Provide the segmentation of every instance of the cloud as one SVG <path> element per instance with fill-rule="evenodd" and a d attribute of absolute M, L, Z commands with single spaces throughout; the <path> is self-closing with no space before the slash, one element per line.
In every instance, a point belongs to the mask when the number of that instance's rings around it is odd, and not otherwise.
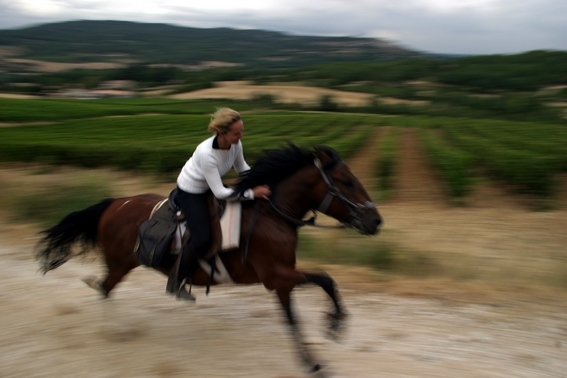
<path fill-rule="evenodd" d="M 352 36 L 384 38 L 421 51 L 470 54 L 512 53 L 538 49 L 552 49 L 567 50 L 567 0 L 459 0 L 347 0 L 275 0 L 271 1 L 243 0 L 237 2 L 222 0 L 208 0 L 204 2 L 189 2 L 182 0 L 68 0 L 0 0 L 0 25 L 2 29 L 20 27 L 32 24 L 78 19 L 119 20 L 166 23 L 195 27 L 228 27 L 244 29 L 260 29 L 278 31 L 299 35 Z"/>

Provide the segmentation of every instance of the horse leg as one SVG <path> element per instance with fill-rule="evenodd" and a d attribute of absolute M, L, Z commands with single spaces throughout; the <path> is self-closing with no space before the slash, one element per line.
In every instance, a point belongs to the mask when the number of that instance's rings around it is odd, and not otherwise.
<path fill-rule="evenodd" d="M 91 276 L 83 278 L 83 281 L 90 287 L 101 293 L 104 298 L 108 298 L 111 291 L 122 279 L 127 274 L 133 269 L 140 265 L 135 258 L 131 257 L 121 263 L 107 263 L 108 272 L 104 280 L 101 280 L 95 277 Z"/>
<path fill-rule="evenodd" d="M 308 368 L 310 373 L 316 373 L 319 378 L 323 378 L 322 367 L 319 363 L 316 363 L 308 347 L 305 343 L 302 336 L 298 322 L 296 321 L 291 302 L 291 292 L 295 286 L 306 282 L 303 274 L 292 268 L 286 267 L 279 267 L 276 271 L 276 276 L 272 278 L 271 285 L 265 285 L 269 288 L 275 289 L 283 309 L 295 343 L 301 358 L 304 363 Z"/>
<path fill-rule="evenodd" d="M 347 314 L 341 302 L 339 292 L 335 281 L 326 273 L 319 274 L 311 273 L 301 273 L 305 280 L 299 284 L 311 283 L 320 286 L 325 291 L 332 301 L 334 306 L 334 312 L 328 314 L 329 321 L 328 336 L 334 340 L 338 340 L 340 334 L 344 327 L 343 327 Z"/>
<path fill-rule="evenodd" d="M 102 296 L 106 298 L 107 297 L 107 293 L 105 291 L 102 287 L 102 281 L 95 276 L 88 276 L 82 278 L 82 281 L 86 283 L 89 287 L 99 292 Z"/>
<path fill-rule="evenodd" d="M 108 268 L 108 272 L 106 277 L 104 281 L 102 282 L 101 287 L 104 291 L 106 293 L 105 297 L 108 297 L 111 291 L 122 279 L 127 274 L 133 269 L 139 266 L 139 262 L 132 256 L 127 260 L 119 264 L 107 264 Z"/>
<path fill-rule="evenodd" d="M 293 312 L 291 304 L 291 289 L 276 289 L 277 294 L 286 316 L 292 335 L 300 356 L 303 362 L 309 369 L 309 373 L 316 373 L 318 377 L 323 378 L 322 366 L 318 363 L 316 363 L 308 347 L 304 342 L 300 329 Z"/>

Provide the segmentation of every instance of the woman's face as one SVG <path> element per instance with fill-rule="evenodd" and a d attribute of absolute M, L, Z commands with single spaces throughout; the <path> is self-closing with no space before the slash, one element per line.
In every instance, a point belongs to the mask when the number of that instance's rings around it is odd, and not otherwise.
<path fill-rule="evenodd" d="M 226 141 L 230 143 L 231 144 L 237 144 L 243 136 L 244 130 L 243 120 L 239 119 L 231 124 L 229 128 L 229 131 L 225 134 L 224 134 Z"/>

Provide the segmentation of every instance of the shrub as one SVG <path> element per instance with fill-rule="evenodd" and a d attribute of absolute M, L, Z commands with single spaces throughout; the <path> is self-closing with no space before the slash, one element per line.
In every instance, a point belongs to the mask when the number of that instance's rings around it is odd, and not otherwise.
<path fill-rule="evenodd" d="M 378 159 L 375 164 L 377 173 L 379 180 L 380 189 L 386 191 L 392 189 L 393 185 L 394 172 L 395 172 L 398 147 L 398 135 L 397 130 L 389 129 L 387 133 L 379 143 L 378 150 Z"/>
<path fill-rule="evenodd" d="M 471 190 L 471 158 L 469 154 L 457 148 L 451 146 L 437 134 L 435 134 L 435 130 L 422 130 L 420 136 L 430 161 L 444 180 L 451 196 L 456 199 L 464 198 Z"/>

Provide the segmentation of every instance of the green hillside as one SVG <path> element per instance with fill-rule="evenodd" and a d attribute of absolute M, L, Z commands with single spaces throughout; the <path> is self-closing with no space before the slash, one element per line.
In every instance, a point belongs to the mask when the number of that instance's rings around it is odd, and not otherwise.
<path fill-rule="evenodd" d="M 10 46 L 22 49 L 22 58 L 52 61 L 69 62 L 132 60 L 142 64 L 155 64 L 160 63 L 193 65 L 208 61 L 219 61 L 233 63 L 251 67 L 296 67 L 327 62 L 362 61 L 368 60 L 373 61 L 395 59 L 418 55 L 417 53 L 377 39 L 365 38 L 299 36 L 261 30 L 238 30 L 226 28 L 201 29 L 163 24 L 154 24 L 119 21 L 72 21 L 42 25 L 18 30 L 0 30 L 0 46 Z"/>

